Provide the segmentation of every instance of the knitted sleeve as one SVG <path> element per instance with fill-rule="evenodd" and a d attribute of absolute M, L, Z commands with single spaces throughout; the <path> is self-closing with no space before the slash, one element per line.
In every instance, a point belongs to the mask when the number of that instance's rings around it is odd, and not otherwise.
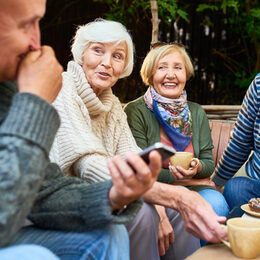
<path fill-rule="evenodd" d="M 125 152 L 131 151 L 137 153 L 141 150 L 136 144 L 127 122 L 125 114 L 120 103 L 116 97 L 114 97 L 114 103 L 110 111 L 103 120 L 107 122 L 100 122 L 99 126 L 102 131 L 104 138 L 99 140 L 106 151 L 106 155 L 103 155 L 98 152 L 86 154 L 81 158 L 73 165 L 73 169 L 76 175 L 83 179 L 87 180 L 89 182 L 97 182 L 107 180 L 111 178 L 109 171 L 107 167 L 107 159 L 115 155 L 119 155 L 123 158 L 125 158 Z"/>
<path fill-rule="evenodd" d="M 127 208 L 117 215 L 113 214 L 109 198 L 109 192 L 112 185 L 111 181 L 100 182 L 89 184 L 87 182 L 75 177 L 64 177 L 59 167 L 56 164 L 52 163 L 48 165 L 45 171 L 45 178 L 34 204 L 34 206 L 28 218 L 41 228 L 82 232 L 106 225 L 111 223 L 118 224 L 126 224 L 135 217 L 142 204 L 142 200 L 139 199 L 128 205 Z"/>
<path fill-rule="evenodd" d="M 9 110 L 5 109 L 7 113 L 0 127 L 0 162 L 1 166 L 0 179 L 0 195 L 1 199 L 0 208 L 0 247 L 5 246 L 12 238 L 21 227 L 30 211 L 41 184 L 44 177 L 44 170 L 49 162 L 48 155 L 55 134 L 59 125 L 59 119 L 57 113 L 49 104 L 38 97 L 28 93 L 19 93 L 14 96 Z M 1 92 L 0 112 L 6 103 Z"/>
<path fill-rule="evenodd" d="M 51 160 L 57 163 L 61 168 L 65 175 L 70 176 L 75 175 L 81 178 L 89 180 L 91 182 L 99 181 L 109 179 L 110 175 L 106 166 L 107 154 L 102 142 L 93 132 L 92 129 L 91 120 L 88 111 L 82 102 L 78 97 L 76 90 L 73 86 L 74 82 L 69 73 L 63 73 L 63 87 L 54 103 L 55 107 L 59 113 L 61 120 L 61 126 L 56 135 L 52 148 L 50 156 Z"/>
<path fill-rule="evenodd" d="M 108 158 L 97 153 L 92 153 L 94 154 L 87 154 L 83 156 L 77 161 L 73 164 L 73 171 L 75 176 L 80 177 L 80 178 L 85 180 L 89 183 L 98 182 L 108 180 L 111 178 L 107 165 L 107 160 Z"/>
<path fill-rule="evenodd" d="M 233 134 L 228 145 L 223 154 L 220 161 L 217 166 L 213 180 L 217 185 L 223 186 L 229 179 L 233 177 L 240 167 L 245 163 L 249 156 L 251 151 L 254 147 L 254 142 L 258 142 L 257 137 L 254 141 L 254 130 L 258 136 L 259 129 L 259 122 L 255 121 L 259 111 L 260 102 L 259 104 L 260 80 L 260 74 L 258 74 L 252 82 L 248 89 L 239 112 L 237 120 L 234 127 Z M 260 172 L 260 164 L 256 165 L 256 172 Z M 248 167 L 246 167 L 247 173 L 248 171 Z"/>

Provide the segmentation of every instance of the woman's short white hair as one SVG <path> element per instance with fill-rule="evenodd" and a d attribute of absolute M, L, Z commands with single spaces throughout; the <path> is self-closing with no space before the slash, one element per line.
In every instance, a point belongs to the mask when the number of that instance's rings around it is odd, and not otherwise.
<path fill-rule="evenodd" d="M 133 70 L 134 52 L 134 48 L 132 39 L 130 35 L 127 31 L 125 27 L 120 23 L 115 21 L 110 21 L 99 18 L 94 21 L 82 26 L 79 26 L 74 37 L 71 49 L 73 55 L 74 61 L 81 65 L 82 65 L 83 61 L 83 54 L 85 49 L 89 43 L 93 42 L 97 42 L 106 43 L 115 42 L 119 43 L 125 41 L 127 45 L 126 62 L 124 70 L 119 78 L 123 78 L 129 76 Z"/>

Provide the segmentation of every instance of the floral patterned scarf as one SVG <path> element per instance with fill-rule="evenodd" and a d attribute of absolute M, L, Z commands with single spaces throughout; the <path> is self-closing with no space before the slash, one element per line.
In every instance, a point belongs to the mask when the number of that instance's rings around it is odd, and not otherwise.
<path fill-rule="evenodd" d="M 153 86 L 150 86 L 144 96 L 144 99 L 147 106 L 154 113 L 160 124 L 163 128 L 166 134 L 169 138 L 174 148 L 178 151 L 184 151 L 190 142 L 192 138 L 192 120 L 191 113 L 188 106 L 187 101 L 187 95 L 185 90 L 180 97 L 176 99 L 172 99 L 166 98 L 162 96 L 157 93 Z"/>

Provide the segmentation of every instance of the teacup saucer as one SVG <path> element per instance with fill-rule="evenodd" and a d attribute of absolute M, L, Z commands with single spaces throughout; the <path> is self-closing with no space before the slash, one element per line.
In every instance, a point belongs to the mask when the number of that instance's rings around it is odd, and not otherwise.
<path fill-rule="evenodd" d="M 251 210 L 249 206 L 247 205 L 249 204 L 243 204 L 245 205 L 241 205 L 241 209 L 243 210 L 247 213 L 251 215 L 256 217 L 260 217 L 260 212 L 258 212 Z"/>

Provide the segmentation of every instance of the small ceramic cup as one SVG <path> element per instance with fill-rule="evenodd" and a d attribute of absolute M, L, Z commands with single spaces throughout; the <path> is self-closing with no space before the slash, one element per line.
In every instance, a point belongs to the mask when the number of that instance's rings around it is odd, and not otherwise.
<path fill-rule="evenodd" d="M 230 248 L 234 254 L 238 257 L 248 259 L 256 258 L 260 253 L 260 221 L 257 219 L 255 220 L 243 218 L 232 218 L 227 221 L 227 226 L 221 225 L 227 230 L 228 234 L 228 241 L 222 240 L 223 243 Z"/>
<path fill-rule="evenodd" d="M 193 158 L 193 154 L 189 152 L 177 152 L 172 156 L 170 158 L 170 165 L 175 166 L 181 166 L 183 169 L 188 170 L 188 169 L 197 167 L 199 164 L 199 159 L 197 158 Z M 195 161 L 196 163 L 196 165 L 192 167 L 191 166 L 191 162 L 192 162 Z"/>

